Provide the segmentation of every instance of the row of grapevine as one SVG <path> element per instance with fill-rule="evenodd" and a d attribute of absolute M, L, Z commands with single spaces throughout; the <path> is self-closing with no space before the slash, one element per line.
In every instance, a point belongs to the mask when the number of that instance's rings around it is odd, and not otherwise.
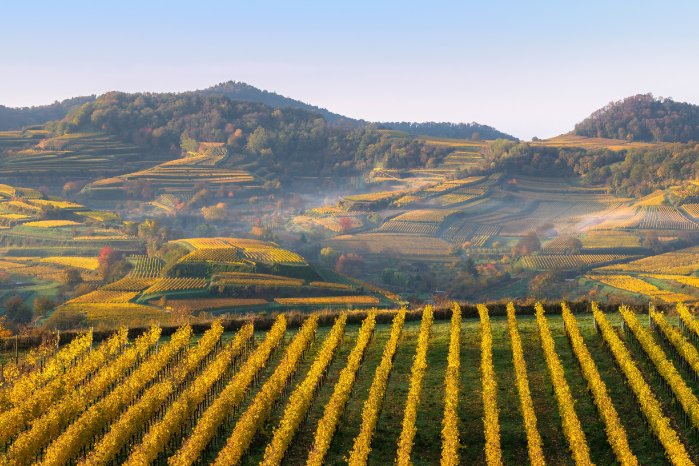
<path fill-rule="evenodd" d="M 650 358 L 657 371 L 666 382 L 687 415 L 691 423 L 695 428 L 699 428 L 699 400 L 694 394 L 692 390 L 685 382 L 670 359 L 666 355 L 662 349 L 653 339 L 652 335 L 641 325 L 633 311 L 625 306 L 621 306 L 619 310 L 627 327 L 641 346 L 646 355 Z"/>
<path fill-rule="evenodd" d="M 9 397 L 10 392 L 9 388 L 19 379 L 29 373 L 36 370 L 44 365 L 55 353 L 58 349 L 56 340 L 60 335 L 56 335 L 55 337 L 44 340 L 38 347 L 30 349 L 24 358 L 20 360 L 9 361 L 1 366 L 0 377 L 0 409 L 8 409 L 12 406 Z"/>
<path fill-rule="evenodd" d="M 37 371 L 30 372 L 17 380 L 8 390 L 8 399 L 13 406 L 23 402 L 28 394 L 33 392 L 44 386 L 48 382 L 58 377 L 71 367 L 73 363 L 92 347 L 92 333 L 89 332 L 85 334 L 77 337 L 47 360 L 41 369 Z"/>
<path fill-rule="evenodd" d="M 405 408 L 401 432 L 398 442 L 398 446 L 396 462 L 398 465 L 407 466 L 411 464 L 410 458 L 416 431 L 415 423 L 418 409 L 424 376 L 427 369 L 427 352 L 429 340 L 433 319 L 433 307 L 428 305 L 424 308 L 422 318 L 421 326 L 419 332 L 416 352 L 411 369 L 411 374 L 410 385 Z"/>
<path fill-rule="evenodd" d="M 216 465 L 238 464 L 247 450 L 254 436 L 267 420 L 270 415 L 275 403 L 282 394 L 296 370 L 303 356 L 315 337 L 318 321 L 318 314 L 312 314 L 305 321 L 300 330 L 286 349 L 284 354 L 276 369 L 255 396 L 251 404 L 238 420 L 226 443 L 219 453 L 214 463 Z"/>
<path fill-rule="evenodd" d="M 99 289 L 72 299 L 67 303 L 127 303 L 137 296 L 138 292 L 124 291 L 112 291 Z"/>
<path fill-rule="evenodd" d="M 347 315 L 342 313 L 337 319 L 325 340 L 318 354 L 305 379 L 294 391 L 287 402 L 282 418 L 274 432 L 273 438 L 266 448 L 263 461 L 264 465 L 279 465 L 300 424 L 306 415 L 316 392 L 343 338 Z"/>
<path fill-rule="evenodd" d="M 123 328 L 93 351 L 85 354 L 79 362 L 71 369 L 65 372 L 42 387 L 31 392 L 26 393 L 23 401 L 16 403 L 13 408 L 3 411 L 0 415 L 0 445 L 4 445 L 14 436 L 27 427 L 28 423 L 50 407 L 56 400 L 60 400 L 63 396 L 73 391 L 79 384 L 84 382 L 95 371 L 121 351 L 127 340 L 127 329 Z"/>
<path fill-rule="evenodd" d="M 667 456 L 674 466 L 692 465 L 693 462 L 675 430 L 671 427 L 671 421 L 663 414 L 661 406 L 650 387 L 645 381 L 641 372 L 634 362 L 631 354 L 605 316 L 599 309 L 596 303 L 592 303 L 592 310 L 596 325 L 608 347 L 611 351 L 617 364 L 623 373 L 636 397 L 641 409 L 654 433 L 658 438 L 665 449 Z"/>
<path fill-rule="evenodd" d="M 280 304 L 289 305 L 297 305 L 301 306 L 306 305 L 379 305 L 379 299 L 374 296 L 362 295 L 356 296 L 339 296 L 317 297 L 280 298 L 276 298 L 275 301 Z"/>
<path fill-rule="evenodd" d="M 541 303 L 536 303 L 536 317 L 544 355 L 553 386 L 562 420 L 563 429 L 569 444 L 576 465 L 589 465 L 593 464 L 590 458 L 589 448 L 580 422 L 574 408 L 574 401 L 564 374 L 564 369 L 555 350 L 555 345 Z"/>
<path fill-rule="evenodd" d="M 687 307 L 687 306 L 681 303 L 678 303 L 676 308 L 680 318 L 681 325 L 689 335 L 692 340 L 696 343 L 699 339 L 699 323 L 694 318 Z"/>
<path fill-rule="evenodd" d="M 452 315 L 450 327 L 450 337 L 448 358 L 445 379 L 445 402 L 442 433 L 442 447 L 441 462 L 442 466 L 455 466 L 459 464 L 459 450 L 460 446 L 459 433 L 459 421 L 458 408 L 459 398 L 460 370 L 461 330 L 461 307 L 455 302 L 452 307 Z"/>
<path fill-rule="evenodd" d="M 606 386 L 599 373 L 595 363 L 585 343 L 578 327 L 577 322 L 573 314 L 565 303 L 562 303 L 562 315 L 566 332 L 571 343 L 572 348 L 580 366 L 584 377 L 591 392 L 598 411 L 605 425 L 607 436 L 619 464 L 632 466 L 638 464 L 638 460 L 631 450 L 625 430 L 613 405 Z"/>
<path fill-rule="evenodd" d="M 492 338 L 491 327 L 487 307 L 483 305 L 478 305 L 478 311 L 480 319 L 481 349 L 481 379 L 484 410 L 484 415 L 483 419 L 485 436 L 485 453 L 487 465 L 502 465 L 502 455 L 500 443 L 500 434 L 499 417 L 497 403 L 497 383 L 492 360 Z"/>
<path fill-rule="evenodd" d="M 667 290 L 661 289 L 650 283 L 639 278 L 628 275 L 622 275 L 617 274 L 613 275 L 589 275 L 588 278 L 599 281 L 610 286 L 635 293 L 640 293 L 648 296 L 654 299 L 660 300 L 671 303 L 677 303 L 693 299 L 692 296 L 683 293 L 679 293 Z"/>
<path fill-rule="evenodd" d="M 139 444 L 132 450 L 128 459 L 125 464 L 132 465 L 151 464 L 166 447 L 176 432 L 181 431 L 183 426 L 192 416 L 197 407 L 203 402 L 212 388 L 224 375 L 234 360 L 242 355 L 253 337 L 253 324 L 245 324 L 231 341 L 216 357 L 212 362 L 202 369 L 201 375 L 177 398 L 166 412 L 161 420 L 152 425 Z"/>
<path fill-rule="evenodd" d="M 127 375 L 156 344 L 160 337 L 162 330 L 158 327 L 151 327 L 148 331 L 136 339 L 135 344 L 126 348 L 121 355 L 109 364 L 103 367 L 86 383 L 63 398 L 60 403 L 54 405 L 38 418 L 33 421 L 30 428 L 19 435 L 10 446 L 0 462 L 9 465 L 22 465 L 32 463 L 46 445 L 59 434 L 78 416 L 93 403 L 101 397 L 107 394 L 123 377 Z"/>
<path fill-rule="evenodd" d="M 371 448 L 371 441 L 383 402 L 389 375 L 392 368 L 394 358 L 402 333 L 406 313 L 405 309 L 401 309 L 394 318 L 389 339 L 385 347 L 380 364 L 376 370 L 375 375 L 362 411 L 362 421 L 359 433 L 355 438 L 348 462 L 352 466 L 366 465 Z"/>
<path fill-rule="evenodd" d="M 665 339 L 667 339 L 678 354 L 679 354 L 695 375 L 699 375 L 699 352 L 683 334 L 668 323 L 663 314 L 651 309 L 650 314 L 654 325 L 661 333 Z"/>
<path fill-rule="evenodd" d="M 223 326 L 216 320 L 195 347 L 190 348 L 187 352 L 186 358 L 173 369 L 171 377 L 164 381 L 153 385 L 146 389 L 116 422 L 111 426 L 109 430 L 99 441 L 87 457 L 77 464 L 84 466 L 106 464 L 112 461 L 122 449 L 126 442 L 142 431 L 143 427 L 159 410 L 168 398 L 172 396 L 189 375 L 195 372 L 200 364 L 208 355 L 212 353 L 219 342 L 223 331 Z"/>
<path fill-rule="evenodd" d="M 208 280 L 201 278 L 186 277 L 182 278 L 158 278 L 153 285 L 143 291 L 143 294 L 146 295 L 158 292 L 187 290 L 194 289 L 202 289 L 207 287 L 209 283 Z"/>
<path fill-rule="evenodd" d="M 128 277 L 143 278 L 153 278 L 159 276 L 163 265 L 162 261 L 158 258 L 145 255 L 133 255 L 128 258 L 134 265 Z"/>
<path fill-rule="evenodd" d="M 185 326 L 177 330 L 169 342 L 161 347 L 158 352 L 154 354 L 140 365 L 110 393 L 91 406 L 46 448 L 42 462 L 43 466 L 56 465 L 63 465 L 71 461 L 83 447 L 87 445 L 127 407 L 148 384 L 155 380 L 159 373 L 168 367 L 173 361 L 186 347 L 190 340 L 192 332 L 191 327 Z"/>
<path fill-rule="evenodd" d="M 325 406 L 323 415 L 317 426 L 312 447 L 307 460 L 307 466 L 321 466 L 336 430 L 338 422 L 346 404 L 355 381 L 356 373 L 363 360 L 365 350 L 369 343 L 375 326 L 376 312 L 370 312 L 364 320 L 360 329 L 355 345 L 349 355 L 345 366 L 341 372 L 335 385 L 330 399 Z"/>
<path fill-rule="evenodd" d="M 175 454 L 168 459 L 168 465 L 173 466 L 181 466 L 193 464 L 214 437 L 222 423 L 238 408 L 249 388 L 259 372 L 267 363 L 274 349 L 281 343 L 286 331 L 286 319 L 283 314 L 278 317 L 264 340 L 249 357 L 211 405 L 204 412 L 199 418 L 191 434 Z"/>
<path fill-rule="evenodd" d="M 14 436 L 26 427 L 30 421 L 34 419 L 51 406 L 54 402 L 73 390 L 87 379 L 96 370 L 120 351 L 126 343 L 127 339 L 126 329 L 122 328 L 94 351 L 85 354 L 76 365 L 39 389 L 26 393 L 23 400 L 15 404 L 14 408 L 1 412 L 0 417 L 0 445 L 4 445 Z"/>
<path fill-rule="evenodd" d="M 528 454 L 530 462 L 532 466 L 543 466 L 545 462 L 542 449 L 542 440 L 537 427 L 537 420 L 534 408 L 528 381 L 526 364 L 521 340 L 517 324 L 514 304 L 510 302 L 507 306 L 508 329 L 511 341 L 516 380 L 520 402 L 520 407 L 527 436 Z"/>
<path fill-rule="evenodd" d="M 594 265 L 600 265 L 617 261 L 629 256 L 610 254 L 553 254 L 549 255 L 535 255 L 523 256 L 520 260 L 521 265 L 525 268 L 536 270 L 568 270 L 593 266 Z"/>

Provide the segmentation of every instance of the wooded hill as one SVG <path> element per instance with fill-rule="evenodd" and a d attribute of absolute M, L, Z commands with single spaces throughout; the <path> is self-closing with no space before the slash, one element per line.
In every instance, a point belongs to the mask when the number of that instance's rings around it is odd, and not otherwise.
<path fill-rule="evenodd" d="M 670 98 L 655 98 L 651 93 L 635 95 L 619 101 L 613 102 L 596 111 L 592 115 L 575 126 L 575 134 L 588 137 L 594 137 L 615 138 L 634 141 L 665 142 L 686 142 L 699 140 L 699 106 L 688 103 L 674 101 Z"/>

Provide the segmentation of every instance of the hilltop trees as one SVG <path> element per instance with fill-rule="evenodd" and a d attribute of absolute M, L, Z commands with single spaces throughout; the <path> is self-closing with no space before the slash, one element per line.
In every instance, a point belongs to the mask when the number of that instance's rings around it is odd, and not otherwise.
<path fill-rule="evenodd" d="M 590 137 L 599 137 L 623 139 L 631 141 L 676 142 L 699 141 L 699 106 L 687 103 L 676 102 L 669 98 L 655 98 L 651 93 L 636 95 L 617 102 L 613 102 L 595 112 L 589 117 L 575 126 L 575 134 Z"/>
<path fill-rule="evenodd" d="M 404 168 L 433 164 L 445 156 L 448 150 L 427 145 L 411 137 L 398 137 L 381 132 L 371 126 L 347 128 L 329 124 L 316 113 L 292 108 L 275 109 L 259 103 L 232 101 L 225 97 L 195 93 L 171 94 L 132 94 L 110 92 L 72 111 L 60 122 L 50 124 L 49 129 L 56 133 L 96 130 L 106 131 L 150 151 L 175 155 L 187 154 L 198 150 L 198 141 L 221 142 L 229 153 L 253 159 L 263 158 L 266 167 L 281 180 L 290 175 L 313 173 L 322 176 L 337 174 L 356 174 L 372 168 L 377 164 L 387 167 Z M 132 197 L 145 197 L 140 186 L 134 186 Z"/>

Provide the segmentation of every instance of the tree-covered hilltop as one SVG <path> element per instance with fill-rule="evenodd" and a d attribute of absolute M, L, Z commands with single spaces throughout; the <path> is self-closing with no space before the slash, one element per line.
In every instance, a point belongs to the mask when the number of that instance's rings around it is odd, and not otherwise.
<path fill-rule="evenodd" d="M 507 173 L 540 176 L 580 176 L 584 183 L 608 185 L 614 193 L 625 196 L 643 196 L 655 190 L 680 185 L 688 185 L 690 180 L 699 180 L 699 145 L 692 143 L 662 143 L 616 151 L 605 149 L 589 149 L 546 146 L 523 142 L 519 143 L 500 139 L 487 144 L 483 150 L 484 160 L 473 172 L 482 173 L 501 171 Z"/>
<path fill-rule="evenodd" d="M 397 130 L 414 135 L 418 135 L 447 138 L 468 139 L 492 140 L 500 138 L 502 139 L 515 140 L 513 136 L 502 132 L 490 126 L 480 124 L 475 122 L 469 123 L 429 122 L 418 123 L 414 122 L 381 122 L 378 127 L 385 129 Z"/>
<path fill-rule="evenodd" d="M 304 110 L 320 114 L 324 118 L 331 124 L 351 127 L 364 125 L 366 122 L 350 118 L 313 105 L 272 92 L 266 90 L 262 90 L 246 83 L 233 81 L 227 81 L 202 90 L 194 91 L 196 93 L 207 96 L 222 96 L 234 101 L 240 101 L 262 103 L 275 108 L 292 108 Z"/>
<path fill-rule="evenodd" d="M 435 166 L 449 151 L 429 146 L 412 137 L 397 138 L 378 131 L 371 125 L 355 128 L 348 128 L 331 125 L 319 115 L 305 110 L 286 108 L 273 108 L 261 103 L 234 101 L 222 96 L 206 96 L 199 93 L 163 94 L 110 92 L 73 110 L 61 120 L 48 123 L 48 130 L 58 134 L 99 130 L 109 133 L 151 151 L 170 152 L 174 156 L 180 154 L 182 138 L 225 143 L 229 153 L 257 161 L 283 181 L 285 175 L 311 175 L 360 174 L 377 166 L 400 168 Z"/>
<path fill-rule="evenodd" d="M 610 104 L 596 111 L 589 117 L 575 126 L 575 134 L 588 137 L 598 137 L 622 139 L 633 141 L 664 142 L 678 142 L 699 141 L 699 106 L 687 103 L 673 101 L 669 98 L 656 98 L 651 94 L 639 94 Z"/>
<path fill-rule="evenodd" d="M 43 124 L 51 120 L 61 119 L 71 110 L 87 102 L 94 100 L 95 96 L 85 96 L 72 98 L 46 105 L 29 107 L 16 108 L 12 108 L 0 105 L 0 131 L 20 129 L 26 126 Z"/>

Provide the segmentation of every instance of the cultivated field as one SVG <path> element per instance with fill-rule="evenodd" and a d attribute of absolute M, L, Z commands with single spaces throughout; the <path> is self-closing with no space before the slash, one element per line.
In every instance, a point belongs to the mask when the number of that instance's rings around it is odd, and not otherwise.
<path fill-rule="evenodd" d="M 223 166 L 226 156 L 214 154 L 212 155 L 196 155 L 168 161 L 155 166 L 131 173 L 123 173 L 118 176 L 99 180 L 90 184 L 85 190 L 89 196 L 99 199 L 105 199 L 111 196 L 117 199 L 123 197 L 128 183 L 148 183 L 156 193 L 165 195 L 184 194 L 190 195 L 194 193 L 196 187 L 205 185 L 215 189 L 224 189 L 231 192 L 249 188 L 256 188 L 258 183 L 249 171 Z M 168 210 L 167 201 L 162 201 L 155 205 Z"/>
<path fill-rule="evenodd" d="M 256 330 L 248 323 L 232 336 L 216 323 L 196 342 L 189 327 L 182 327 L 168 339 L 161 339 L 157 326 L 130 342 L 123 331 L 97 346 L 87 333 L 55 353 L 43 356 L 42 364 L 6 380 L 1 387 L 0 456 L 4 464 L 110 464 L 203 464 L 386 464 L 599 464 L 690 465 L 699 458 L 699 442 L 694 431 L 699 424 L 696 390 L 698 323 L 685 307 L 678 306 L 679 316 L 652 312 L 649 320 L 626 308 L 605 315 L 594 307 L 574 316 L 567 307 L 522 315 L 511 305 L 505 315 L 491 315 L 485 306 L 479 306 L 477 315 L 462 316 L 460 311 L 435 313 L 428 307 L 423 313 L 383 312 L 341 314 L 327 326 L 319 326 L 318 315 L 309 315 L 298 330 L 290 328 L 284 316 L 278 316 L 269 330 Z"/>
<path fill-rule="evenodd" d="M 94 325 L 103 328 L 112 328 L 121 325 L 147 324 L 153 322 L 168 324 L 183 316 L 203 311 L 216 312 L 235 312 L 252 308 L 256 310 L 281 310 L 293 308 L 316 309 L 330 307 L 346 309 L 390 305 L 397 301 L 376 291 L 366 291 L 353 283 L 327 281 L 312 268 L 300 255 L 280 247 L 275 243 L 252 239 L 217 237 L 213 238 L 186 238 L 172 241 L 170 245 L 186 248 L 185 254 L 165 269 L 161 259 L 145 255 L 135 255 L 128 257 L 133 267 L 127 276 L 70 300 L 53 311 L 45 322 L 51 327 Z M 97 258 L 58 256 L 34 259 L 43 264 L 52 263 L 89 270 L 97 269 Z M 23 273 L 24 269 L 18 268 L 16 273 Z"/>

